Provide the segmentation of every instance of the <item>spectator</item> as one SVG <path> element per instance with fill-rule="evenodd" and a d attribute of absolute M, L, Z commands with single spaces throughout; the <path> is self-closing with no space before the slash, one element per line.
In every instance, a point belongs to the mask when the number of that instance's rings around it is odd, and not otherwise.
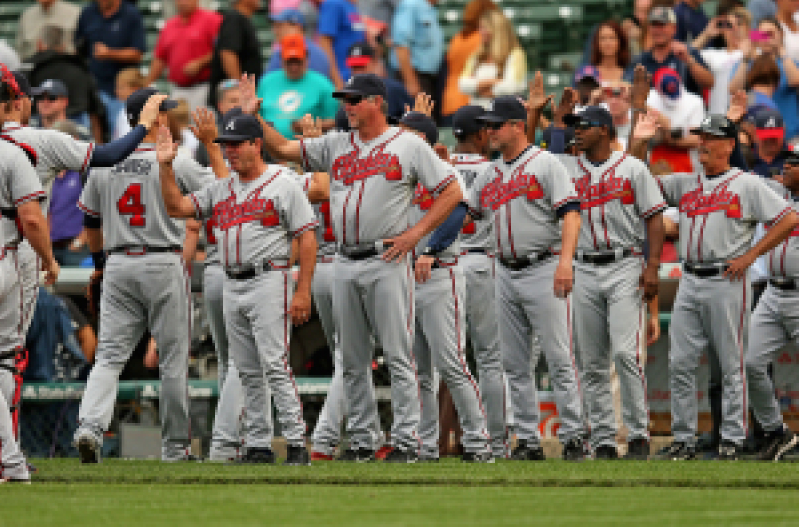
<path fill-rule="evenodd" d="M 224 11 L 221 25 L 219 30 L 211 64 L 210 85 L 208 104 L 212 107 L 216 107 L 216 88 L 220 82 L 226 79 L 240 79 L 243 73 L 254 75 L 257 80 L 261 77 L 264 65 L 256 32 L 251 20 L 256 10 L 260 8 L 260 0 L 234 0 L 232 9 Z"/>
<path fill-rule="evenodd" d="M 674 10 L 677 21 L 677 26 L 676 39 L 684 43 L 689 44 L 704 31 L 709 22 L 708 18 L 701 5 L 705 0 L 682 0 L 675 3 Z"/>
<path fill-rule="evenodd" d="M 146 86 L 144 77 L 138 68 L 126 68 L 119 72 L 116 81 L 116 97 L 121 101 L 126 101 L 130 95 Z M 113 137 L 116 139 L 125 135 L 131 130 L 131 127 L 124 108 L 122 106 L 114 117 Z"/>
<path fill-rule="evenodd" d="M 266 73 L 281 69 L 282 65 L 279 42 L 286 36 L 293 34 L 304 35 L 304 16 L 299 10 L 287 9 L 272 17 L 272 30 L 275 37 L 276 43 L 273 47 L 269 63 L 266 68 Z M 319 73 L 332 80 L 331 71 L 331 64 L 325 51 L 311 39 L 305 37 L 305 43 L 308 54 L 308 69 Z"/>
<path fill-rule="evenodd" d="M 581 68 L 575 73 L 574 84 L 577 91 L 578 99 L 576 107 L 575 105 L 574 113 L 577 113 L 587 106 L 591 104 L 591 96 L 602 84 L 599 73 L 596 67 L 590 65 L 586 65 Z"/>
<path fill-rule="evenodd" d="M 783 47 L 786 56 L 796 61 L 799 61 L 799 24 L 796 20 L 797 11 L 799 11 L 799 3 L 795 0 L 776 0 L 777 13 L 776 17 L 780 24 L 783 35 Z"/>
<path fill-rule="evenodd" d="M 20 69 L 22 64 L 18 54 L 16 52 L 4 39 L 0 39 L 0 63 L 3 63 L 11 71 Z"/>
<path fill-rule="evenodd" d="M 438 22 L 438 16 L 435 6 L 436 0 L 401 0 L 395 13 L 392 25 L 392 39 L 394 47 L 390 55 L 389 65 L 394 71 L 395 78 L 402 80 L 411 97 L 415 97 L 421 90 L 437 99 L 438 89 L 438 73 L 443 57 L 443 34 Z"/>
<path fill-rule="evenodd" d="M 369 73 L 380 76 L 386 88 L 387 92 L 388 116 L 400 118 L 404 114 L 406 105 L 412 107 L 414 102 L 402 84 L 394 79 L 386 78 L 380 75 L 374 48 L 365 43 L 360 43 L 352 46 L 349 52 L 346 64 L 353 75 Z"/>
<path fill-rule="evenodd" d="M 737 8 L 729 14 L 717 17 L 709 24 L 704 32 L 694 41 L 694 45 L 701 49 L 700 54 L 714 76 L 714 85 L 710 92 L 708 105 L 709 113 L 714 114 L 724 115 L 728 109 L 730 96 L 729 87 L 733 69 L 743 56 L 741 48 L 742 37 L 747 39 L 750 25 L 748 12 L 742 8 Z M 724 42 L 724 48 L 715 49 L 711 48 L 703 49 L 710 40 L 720 36 Z"/>
<path fill-rule="evenodd" d="M 749 0 L 746 7 L 752 17 L 752 29 L 756 29 L 762 20 L 768 18 L 775 18 L 777 15 L 777 8 L 774 0 Z"/>
<path fill-rule="evenodd" d="M 286 10 L 299 10 L 302 0 L 270 0 L 269 5 L 269 13 L 270 17 L 274 17 Z"/>
<path fill-rule="evenodd" d="M 360 12 L 363 17 L 379 22 L 387 26 L 391 25 L 399 0 L 358 0 L 358 7 Z"/>
<path fill-rule="evenodd" d="M 38 44 L 42 37 L 42 29 L 48 26 L 54 26 L 63 30 L 65 44 L 64 53 L 74 53 L 73 38 L 80 13 L 80 7 L 64 0 L 38 0 L 37 4 L 27 8 L 22 14 L 17 27 L 16 48 L 22 60 L 28 61 L 37 51 L 41 51 Z"/>
<path fill-rule="evenodd" d="M 319 6 L 318 27 L 318 39 L 320 45 L 327 55 L 331 65 L 331 79 L 336 89 L 340 89 L 351 74 L 345 63 L 348 51 L 353 44 L 364 41 L 366 37 L 364 25 L 359 14 L 354 0 L 323 0 Z"/>
<path fill-rule="evenodd" d="M 75 44 L 81 55 L 89 58 L 89 68 L 97 83 L 101 97 L 106 108 L 109 130 L 113 125 L 113 118 L 122 107 L 122 102 L 115 98 L 115 79 L 120 70 L 131 65 L 140 63 L 145 49 L 145 33 L 141 15 L 133 4 L 119 0 L 95 0 L 84 7 L 80 15 L 75 36 Z"/>
<path fill-rule="evenodd" d="M 67 112 L 69 101 L 69 93 L 65 84 L 59 80 L 55 79 L 47 79 L 39 87 L 32 90 L 32 94 L 36 97 L 37 113 L 37 118 L 35 122 L 32 118 L 30 125 L 35 127 L 48 128 L 53 128 L 56 123 L 62 121 L 68 121 Z M 79 124 L 76 124 L 76 133 L 80 136 L 80 140 L 84 141 L 89 140 L 91 136 L 87 128 Z"/>
<path fill-rule="evenodd" d="M 630 62 L 630 52 L 627 37 L 618 22 L 610 20 L 600 24 L 594 34 L 592 44 L 590 62 L 598 71 L 603 84 L 622 80 L 625 70 Z"/>
<path fill-rule="evenodd" d="M 746 86 L 749 93 L 748 115 L 752 116 L 761 109 L 766 108 L 779 111 L 774 98 L 774 94 L 779 86 L 780 82 L 780 70 L 776 62 L 773 57 L 767 55 L 763 55 L 756 58 L 753 62 L 747 74 Z"/>
<path fill-rule="evenodd" d="M 799 64 L 794 60 L 787 57 L 784 50 L 782 30 L 779 22 L 775 19 L 765 19 L 760 22 L 758 29 L 765 39 L 761 40 L 744 42 L 743 48 L 744 58 L 735 66 L 730 84 L 731 93 L 744 88 L 749 79 L 748 73 L 757 66 L 756 73 L 760 76 L 760 68 L 772 62 L 766 59 L 759 60 L 761 56 L 769 56 L 777 65 L 780 75 L 779 82 L 773 93 L 773 102 L 782 115 L 785 125 L 786 137 L 790 140 L 799 135 L 799 100 L 796 89 L 799 85 Z M 754 91 L 757 99 L 758 91 Z"/>
<path fill-rule="evenodd" d="M 216 111 L 217 129 L 222 130 L 222 118 L 226 113 L 232 109 L 240 106 L 240 102 L 239 81 L 232 79 L 228 79 L 220 83 L 215 90 L 216 91 L 215 98 L 217 102 Z M 204 144 L 200 143 L 197 149 L 196 158 L 197 162 L 206 167 L 210 165 L 207 149 L 205 148 Z"/>
<path fill-rule="evenodd" d="M 273 123 L 276 130 L 288 139 L 292 139 L 295 133 L 294 122 L 308 114 L 314 117 L 329 121 L 323 128 L 330 128 L 338 106 L 332 95 L 334 88 L 331 82 L 324 76 L 307 68 L 308 59 L 303 35 L 294 34 L 283 38 L 280 43 L 283 69 L 264 75 L 258 87 L 258 97 L 262 99 L 261 114 L 265 121 Z"/>
<path fill-rule="evenodd" d="M 199 8 L 199 0 L 176 0 L 178 15 L 168 20 L 158 38 L 154 52 L 154 56 L 145 85 L 149 85 L 160 78 L 167 67 L 169 79 L 172 84 L 171 95 L 172 99 L 185 99 L 191 110 L 205 105 L 208 98 L 210 71 L 210 64 L 213 54 L 214 42 L 218 34 L 222 19 L 218 13 Z"/>
<path fill-rule="evenodd" d="M 660 130 L 650 155 L 650 163 L 655 164 L 662 160 L 669 164 L 672 172 L 693 172 L 700 168 L 698 156 L 699 136 L 689 131 L 699 126 L 704 118 L 704 104 L 700 97 L 686 90 L 677 71 L 669 68 L 661 68 L 654 77 L 653 82 L 655 87 L 651 89 L 646 105 L 661 113 L 670 123 L 670 129 Z"/>
<path fill-rule="evenodd" d="M 470 96 L 470 104 L 489 109 L 493 98 L 504 95 L 520 95 L 525 91 L 527 74 L 526 57 L 519 43 L 512 25 L 500 10 L 489 10 L 480 18 L 481 47 L 467 61 L 459 81 L 459 87 L 462 92 Z"/>
<path fill-rule="evenodd" d="M 665 67 L 676 71 L 683 81 L 683 85 L 686 90 L 694 94 L 701 95 L 701 90 L 713 86 L 713 77 L 697 50 L 689 49 L 685 43 L 674 40 L 676 29 L 676 17 L 673 10 L 668 7 L 659 6 L 653 8 L 649 14 L 647 31 L 651 39 L 652 47 L 650 51 L 645 51 L 633 60 L 625 75 L 626 82 L 632 82 L 634 69 L 637 64 L 643 64 L 653 77 L 658 70 Z"/>
<path fill-rule="evenodd" d="M 66 110 L 67 116 L 76 123 L 91 130 L 95 142 L 103 142 L 106 131 L 111 131 L 106 125 L 106 110 L 99 94 L 97 86 L 85 60 L 79 56 L 65 52 L 64 30 L 57 26 L 45 26 L 41 32 L 41 37 L 37 44 L 38 51 L 28 60 L 32 67 L 30 74 L 30 82 L 35 86 L 39 86 L 49 79 L 58 80 L 64 84 L 69 95 L 69 104 Z"/>
<path fill-rule="evenodd" d="M 468 59 L 480 48 L 482 41 L 482 36 L 479 30 L 479 21 L 487 11 L 498 9 L 496 5 L 490 0 L 473 0 L 464 8 L 462 29 L 450 39 L 445 59 L 447 76 L 443 92 L 441 112 L 444 124 L 449 124 L 455 111 L 469 103 L 469 96 L 461 92 L 459 88 L 459 80 Z"/>
<path fill-rule="evenodd" d="M 616 136 L 614 147 L 619 150 L 626 150 L 632 124 L 630 90 L 630 86 L 622 81 L 607 84 L 602 89 L 603 101 L 607 107 L 612 118 Z"/>
<path fill-rule="evenodd" d="M 652 0 L 634 0 L 633 11 L 633 16 L 624 20 L 622 26 L 628 41 L 631 55 L 635 56 L 650 48 L 647 29 L 649 12 L 652 6 Z"/>
<path fill-rule="evenodd" d="M 765 178 L 770 179 L 782 172 L 784 157 L 783 150 L 785 135 L 784 121 L 778 111 L 768 108 L 762 108 L 754 114 L 752 121 L 755 129 L 754 139 L 755 145 L 755 156 L 751 171 Z"/>

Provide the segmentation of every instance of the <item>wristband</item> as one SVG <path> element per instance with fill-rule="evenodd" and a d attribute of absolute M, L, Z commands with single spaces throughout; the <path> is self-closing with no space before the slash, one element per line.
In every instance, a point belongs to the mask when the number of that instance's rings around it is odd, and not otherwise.
<path fill-rule="evenodd" d="M 437 252 L 432 249 L 432 248 L 428 246 L 422 251 L 421 256 L 428 256 L 435 257 L 437 253 Z"/>
<path fill-rule="evenodd" d="M 91 257 L 96 270 L 102 270 L 106 262 L 106 255 L 104 251 L 95 252 L 91 253 Z"/>

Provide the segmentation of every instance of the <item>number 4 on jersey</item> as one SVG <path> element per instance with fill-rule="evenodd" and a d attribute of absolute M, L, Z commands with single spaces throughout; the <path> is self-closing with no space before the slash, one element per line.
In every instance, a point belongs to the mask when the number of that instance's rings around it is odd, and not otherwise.
<path fill-rule="evenodd" d="M 131 227 L 144 227 L 146 223 L 145 216 L 145 207 L 141 200 L 141 183 L 134 183 L 129 185 L 123 194 L 119 199 L 117 203 L 118 210 L 121 215 L 131 215 L 129 222 Z"/>

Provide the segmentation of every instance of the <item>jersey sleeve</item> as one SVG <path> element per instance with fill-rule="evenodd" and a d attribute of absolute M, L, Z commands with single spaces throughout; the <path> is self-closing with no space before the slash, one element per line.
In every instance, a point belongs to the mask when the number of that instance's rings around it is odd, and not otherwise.
<path fill-rule="evenodd" d="M 93 170 L 91 175 L 84 186 L 77 204 L 80 209 L 86 214 L 93 217 L 98 218 L 102 218 L 101 209 L 101 199 L 98 184 L 100 176 L 100 170 Z"/>
<path fill-rule="evenodd" d="M 419 137 L 411 134 L 403 134 L 419 144 L 413 146 L 416 153 L 410 172 L 424 187 L 430 191 L 433 196 L 436 196 L 453 181 L 458 181 L 459 176 L 458 172 L 453 166 L 439 158 L 433 149 Z"/>
<path fill-rule="evenodd" d="M 765 223 L 769 226 L 777 223 L 792 210 L 788 202 L 768 186 L 756 176 L 752 176 L 746 193 L 742 195 L 746 207 L 743 212 L 744 218 L 759 222 Z"/>
<path fill-rule="evenodd" d="M 49 150 L 49 157 L 56 161 L 55 169 L 65 169 L 78 171 L 84 173 L 88 169 L 92 156 L 95 147 L 94 143 L 79 141 L 64 133 L 54 130 L 40 130 L 39 133 L 46 133 L 46 140 L 42 142 L 42 147 Z"/>
<path fill-rule="evenodd" d="M 664 198 L 669 206 L 678 207 L 681 198 L 684 192 L 684 184 L 686 177 L 697 177 L 692 174 L 669 174 L 659 176 L 655 179 L 658 185 Z"/>
<path fill-rule="evenodd" d="M 300 174 L 291 171 L 291 175 L 294 179 L 300 186 L 304 194 L 307 196 L 313 176 L 313 172 L 307 172 Z"/>
<path fill-rule="evenodd" d="M 285 203 L 282 204 L 284 208 L 281 212 L 285 219 L 286 226 L 292 236 L 296 237 L 306 231 L 317 227 L 318 223 L 312 207 L 305 194 L 302 190 L 298 182 L 289 176 L 288 180 Z"/>
<path fill-rule="evenodd" d="M 338 133 L 328 133 L 318 138 L 306 139 L 301 139 L 300 144 L 303 169 L 310 172 L 319 171 L 329 171 L 332 163 L 332 142 L 336 136 L 341 135 Z"/>
<path fill-rule="evenodd" d="M 634 160 L 631 177 L 636 209 L 640 217 L 646 219 L 666 209 L 667 205 L 659 186 L 647 167 L 640 161 Z"/>
<path fill-rule="evenodd" d="M 180 156 L 176 161 L 174 169 L 177 183 L 181 190 L 182 194 L 186 195 L 197 191 L 213 183 L 216 179 L 213 170 L 209 167 L 204 167 L 191 157 L 187 156 Z"/>
<path fill-rule="evenodd" d="M 203 187 L 189 194 L 195 209 L 195 217 L 199 220 L 206 220 L 213 215 L 214 200 L 213 200 L 215 189 L 218 183 L 216 181 L 215 183 L 203 186 Z"/>
<path fill-rule="evenodd" d="M 541 176 L 541 184 L 546 192 L 553 209 L 557 210 L 571 202 L 578 203 L 580 201 L 570 174 L 568 172 L 563 164 L 553 155 L 547 152 L 543 152 L 539 155 L 546 156 L 541 159 L 546 165 L 544 172 Z"/>
<path fill-rule="evenodd" d="M 18 207 L 26 202 L 34 200 L 38 201 L 45 198 L 46 194 L 42 187 L 41 182 L 32 164 L 25 154 L 21 149 L 15 148 L 9 156 L 7 168 L 10 182 L 11 200 L 14 207 Z"/>

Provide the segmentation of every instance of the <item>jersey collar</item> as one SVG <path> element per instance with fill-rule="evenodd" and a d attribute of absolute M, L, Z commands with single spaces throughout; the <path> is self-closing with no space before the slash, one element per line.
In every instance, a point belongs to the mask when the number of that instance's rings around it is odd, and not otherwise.
<path fill-rule="evenodd" d="M 509 161 L 505 161 L 503 158 L 503 161 L 507 167 L 509 167 L 513 165 L 526 154 L 531 151 L 534 146 L 531 142 L 516 158 L 515 158 Z"/>
<path fill-rule="evenodd" d="M 11 131 L 23 128 L 21 124 L 15 121 L 9 121 L 5 123 L 4 122 L 2 129 L 3 132 Z"/>

